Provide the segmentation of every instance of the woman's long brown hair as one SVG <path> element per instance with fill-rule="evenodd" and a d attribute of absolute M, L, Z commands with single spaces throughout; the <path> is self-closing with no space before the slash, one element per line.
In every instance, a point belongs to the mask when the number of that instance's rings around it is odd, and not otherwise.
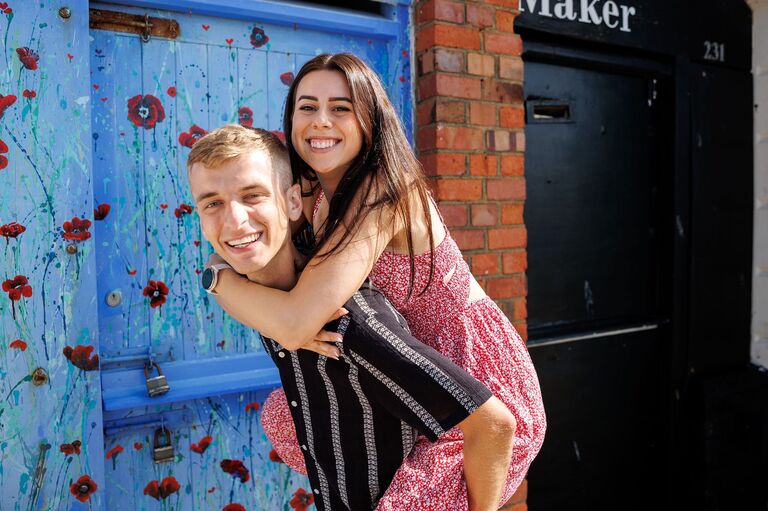
<path fill-rule="evenodd" d="M 318 55 L 303 65 L 290 87 L 286 101 L 284 120 L 284 131 L 295 181 L 302 177 L 313 183 L 312 190 L 316 188 L 317 177 L 313 169 L 299 156 L 292 143 L 292 121 L 298 84 L 309 73 L 320 70 L 340 71 L 347 80 L 355 114 L 362 130 L 363 142 L 360 152 L 346 172 L 329 201 L 329 215 L 323 226 L 312 255 L 326 257 L 342 249 L 347 245 L 365 217 L 378 208 L 390 206 L 405 227 L 410 270 L 408 299 L 413 292 L 414 278 L 414 259 L 411 194 L 416 194 L 420 201 L 429 238 L 430 268 L 428 280 L 420 294 L 430 285 L 434 270 L 434 240 L 427 187 L 421 167 L 410 146 L 398 117 L 377 75 L 361 60 L 350 53 Z M 341 233 L 336 242 L 329 241 L 337 230 Z M 352 203 L 360 205 L 357 211 L 350 211 Z"/>

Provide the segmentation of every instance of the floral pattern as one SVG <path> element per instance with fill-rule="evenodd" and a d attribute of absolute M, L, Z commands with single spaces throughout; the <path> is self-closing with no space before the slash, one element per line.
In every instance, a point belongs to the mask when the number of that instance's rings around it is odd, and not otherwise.
<path fill-rule="evenodd" d="M 27 343 L 20 339 L 16 339 L 9 344 L 9 348 L 13 349 L 17 349 L 21 351 L 26 351 L 27 347 Z"/>
<path fill-rule="evenodd" d="M 199 454 L 203 454 L 208 448 L 212 442 L 212 436 L 208 435 L 202 438 L 198 443 L 194 443 L 190 445 L 190 449 L 194 452 Z"/>
<path fill-rule="evenodd" d="M 33 292 L 27 277 L 23 275 L 18 275 L 12 279 L 5 280 L 2 285 L 3 291 L 7 292 L 11 301 L 19 301 L 23 297 L 27 298 L 31 297 Z"/>
<path fill-rule="evenodd" d="M 82 445 L 80 440 L 75 440 L 70 443 L 65 443 L 60 445 L 59 448 L 61 452 L 68 456 L 75 455 L 79 455 L 81 452 L 81 445 Z"/>
<path fill-rule="evenodd" d="M 4 116 L 5 112 L 10 106 L 14 104 L 17 98 L 15 95 L 4 95 L 0 94 L 0 120 Z"/>
<path fill-rule="evenodd" d="M 169 292 L 169 290 L 165 283 L 161 281 L 150 280 L 143 291 L 143 295 L 150 298 L 150 307 L 153 308 L 161 307 L 166 302 L 166 298 Z"/>
<path fill-rule="evenodd" d="M 144 494 L 157 500 L 166 499 L 171 495 L 179 491 L 180 485 L 175 477 L 170 476 L 163 479 L 159 484 L 157 480 L 150 481 L 144 488 Z"/>
<path fill-rule="evenodd" d="M 83 503 L 88 502 L 90 498 L 97 490 L 97 484 L 87 475 L 83 475 L 70 486 L 70 493 L 79 501 Z"/>
<path fill-rule="evenodd" d="M 253 113 L 252 109 L 246 106 L 242 106 L 238 111 L 239 124 L 246 127 L 253 127 Z"/>
<path fill-rule="evenodd" d="M 196 125 L 192 125 L 188 131 L 184 132 L 179 135 L 179 142 L 183 147 L 191 148 L 194 144 L 196 142 L 206 134 L 207 134 L 207 131 L 200 127 Z"/>
<path fill-rule="evenodd" d="M 251 45 L 255 48 L 259 48 L 263 46 L 269 42 L 269 37 L 265 33 L 263 29 L 255 26 L 252 30 L 250 37 L 250 41 Z"/>
<path fill-rule="evenodd" d="M 111 208 L 109 204 L 103 203 L 97 206 L 94 210 L 94 219 L 97 221 L 102 221 L 107 217 L 109 213 Z"/>
<path fill-rule="evenodd" d="M 0 170 L 5 169 L 8 165 L 9 162 L 7 157 L 2 153 L 8 153 L 9 149 L 6 143 L 0 138 Z"/>
<path fill-rule="evenodd" d="M 0 236 L 6 237 L 6 243 L 12 238 L 17 238 L 21 234 L 26 231 L 26 227 L 22 225 L 17 222 L 10 222 L 12 223 L 1 225 L 0 228 Z"/>
<path fill-rule="evenodd" d="M 232 503 L 225 505 L 222 509 L 222 511 L 246 511 L 246 508 L 242 505 L 238 503 Z"/>
<path fill-rule="evenodd" d="M 73 348 L 69 346 L 65 346 L 63 349 L 63 354 L 72 364 L 74 366 L 84 371 L 92 371 L 98 369 L 99 365 L 99 357 L 97 354 L 91 355 L 95 348 L 91 345 L 78 345 Z"/>
<path fill-rule="evenodd" d="M 38 69 L 38 65 L 39 57 L 37 53 L 31 49 L 27 47 L 21 47 L 16 49 L 18 57 L 24 68 L 34 71 Z"/>
<path fill-rule="evenodd" d="M 314 495 L 308 492 L 303 488 L 299 488 L 294 494 L 292 498 L 289 503 L 292 508 L 297 511 L 306 511 L 314 502 Z"/>
<path fill-rule="evenodd" d="M 238 478 L 242 483 L 246 483 L 250 478 L 250 473 L 241 460 L 225 459 L 221 461 L 220 465 L 223 471 L 231 475 L 235 478 Z"/>
<path fill-rule="evenodd" d="M 73 217 L 71 221 L 64 222 L 63 227 L 63 232 L 62 237 L 67 240 L 74 241 L 84 241 L 90 238 L 91 234 L 88 229 L 90 228 L 92 224 L 90 220 L 77 217 Z"/>
<path fill-rule="evenodd" d="M 165 111 L 162 104 L 158 98 L 150 94 L 145 95 L 136 95 L 128 100 L 128 118 L 135 126 L 149 130 L 155 128 L 156 124 L 165 120 Z"/>
<path fill-rule="evenodd" d="M 185 203 L 182 203 L 179 207 L 174 209 L 174 214 L 176 218 L 181 218 L 182 216 L 191 214 L 193 210 L 192 206 L 189 205 Z"/>

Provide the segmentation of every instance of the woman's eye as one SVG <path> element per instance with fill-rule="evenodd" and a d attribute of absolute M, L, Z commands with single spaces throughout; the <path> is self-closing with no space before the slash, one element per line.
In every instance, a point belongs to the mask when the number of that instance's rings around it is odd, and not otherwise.
<path fill-rule="evenodd" d="M 341 112 L 348 112 L 352 110 L 348 107 L 344 106 L 337 106 L 333 108 L 334 111 Z"/>
<path fill-rule="evenodd" d="M 314 110 L 314 107 L 311 105 L 305 105 L 307 104 L 299 106 L 299 110 L 304 111 L 310 111 Z"/>

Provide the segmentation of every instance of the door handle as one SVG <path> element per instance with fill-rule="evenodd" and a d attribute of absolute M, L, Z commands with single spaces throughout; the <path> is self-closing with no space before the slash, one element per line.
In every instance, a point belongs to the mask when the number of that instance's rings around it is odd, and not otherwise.
<path fill-rule="evenodd" d="M 630 327 L 599 330 L 586 333 L 571 334 L 569 335 L 548 337 L 536 340 L 530 340 L 527 344 L 528 348 L 548 346 L 584 340 L 590 340 L 632 333 L 654 330 L 658 328 L 662 324 L 667 321 L 657 321 L 659 322 L 646 323 L 636 326 Z"/>

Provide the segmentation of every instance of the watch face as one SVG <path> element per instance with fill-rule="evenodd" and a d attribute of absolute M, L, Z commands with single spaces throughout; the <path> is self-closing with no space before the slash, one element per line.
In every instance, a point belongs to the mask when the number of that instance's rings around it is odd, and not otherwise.
<path fill-rule="evenodd" d="M 211 268 L 206 268 L 202 274 L 202 285 L 205 290 L 210 290 L 214 280 L 214 270 Z"/>

